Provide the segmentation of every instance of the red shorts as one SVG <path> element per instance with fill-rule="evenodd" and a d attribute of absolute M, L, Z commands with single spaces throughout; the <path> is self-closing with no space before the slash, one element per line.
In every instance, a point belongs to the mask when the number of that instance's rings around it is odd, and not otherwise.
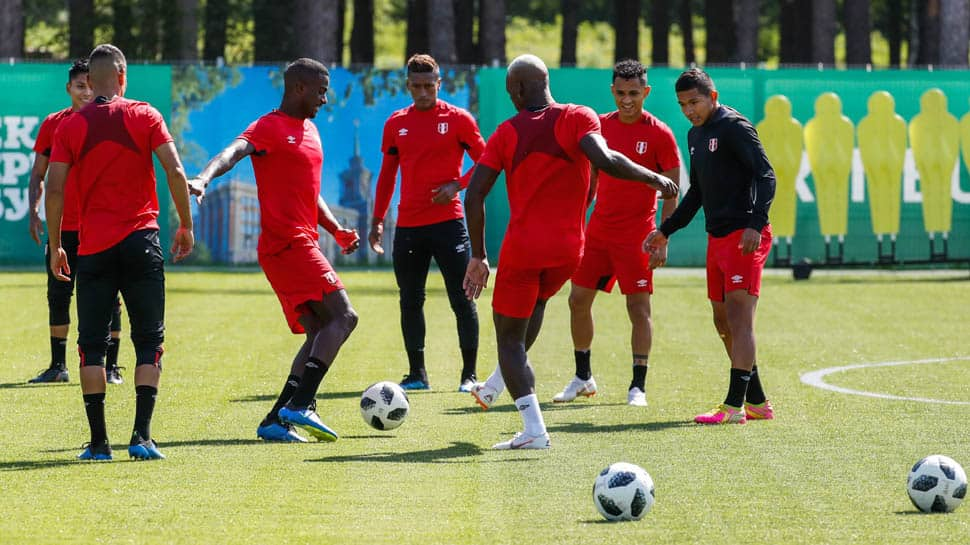
<path fill-rule="evenodd" d="M 300 334 L 305 332 L 298 320 L 301 315 L 310 311 L 305 304 L 310 301 L 321 301 L 324 295 L 345 289 L 339 278 L 315 241 L 303 240 L 294 242 L 276 254 L 260 255 L 258 260 L 271 286 L 279 299 L 288 324 L 293 333 Z"/>
<path fill-rule="evenodd" d="M 521 268 L 503 262 L 499 266 L 494 286 L 492 306 L 494 312 L 513 318 L 529 318 L 532 314 L 537 300 L 544 300 L 554 296 L 570 278 L 577 267 L 579 259 L 565 265 L 545 268 Z"/>
<path fill-rule="evenodd" d="M 745 288 L 752 296 L 758 296 L 760 291 L 762 272 L 771 249 L 772 238 L 770 224 L 763 228 L 760 245 L 754 253 L 743 255 L 738 247 L 744 229 L 737 230 L 723 237 L 714 237 L 709 235 L 707 254 L 707 273 L 708 295 L 710 300 L 724 302 L 726 292 Z"/>
<path fill-rule="evenodd" d="M 653 293 L 653 271 L 649 266 L 650 255 L 642 251 L 642 243 L 616 245 L 591 239 L 587 241 L 584 255 L 572 278 L 574 284 L 581 287 L 594 290 L 598 289 L 610 293 L 615 283 L 619 283 L 621 293 L 625 295 L 636 293 Z"/>

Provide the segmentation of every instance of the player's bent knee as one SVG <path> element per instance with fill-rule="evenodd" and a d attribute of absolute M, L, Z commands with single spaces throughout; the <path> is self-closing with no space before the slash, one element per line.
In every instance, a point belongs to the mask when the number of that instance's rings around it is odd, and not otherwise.
<path fill-rule="evenodd" d="M 136 366 L 151 365 L 160 369 L 161 369 L 161 362 L 164 351 L 163 346 L 155 344 L 157 345 L 135 345 Z"/>

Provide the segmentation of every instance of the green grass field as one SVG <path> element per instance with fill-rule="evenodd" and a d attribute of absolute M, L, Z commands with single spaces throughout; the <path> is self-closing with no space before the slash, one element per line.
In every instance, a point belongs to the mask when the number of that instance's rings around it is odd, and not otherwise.
<path fill-rule="evenodd" d="M 124 450 L 133 419 L 133 386 L 109 386 L 107 413 L 116 456 L 114 463 L 81 463 L 74 460 L 88 434 L 72 355 L 72 384 L 27 386 L 22 383 L 47 364 L 46 309 L 42 273 L 0 274 L 0 499 L 0 543 L 207 543 L 500 544 L 504 543 L 901 544 L 964 543 L 970 530 L 970 506 L 948 515 L 919 515 L 906 497 L 905 482 L 911 464 L 927 454 L 946 454 L 970 468 L 970 448 L 966 428 L 970 405 L 888 400 L 829 392 L 800 382 L 801 373 L 852 364 L 962 357 L 942 363 L 851 370 L 826 377 L 828 384 L 878 393 L 970 403 L 970 277 L 967 272 L 819 275 L 798 284 L 779 272 L 766 278 L 757 324 L 760 370 L 779 417 L 775 421 L 711 428 L 690 424 L 691 417 L 723 399 L 728 364 L 710 321 L 702 275 L 693 271 L 659 271 L 654 302 L 655 333 L 646 410 L 624 405 L 629 375 L 629 329 L 622 298 L 617 293 L 597 300 L 593 369 L 601 390 L 596 397 L 561 406 L 542 403 L 554 448 L 544 452 L 496 452 L 487 447 L 521 428 L 520 419 L 508 401 L 484 413 L 456 389 L 460 364 L 454 322 L 438 277 L 431 277 L 428 307 L 428 368 L 435 391 L 411 395 L 412 412 L 402 427 L 386 434 L 368 428 L 359 416 L 358 394 L 373 381 L 398 379 L 407 367 L 399 331 L 396 291 L 390 272 L 349 272 L 342 275 L 361 322 L 323 384 L 318 411 L 343 437 L 334 444 L 276 445 L 255 440 L 255 426 L 273 401 L 301 339 L 288 333 L 276 300 L 260 272 L 180 272 L 173 266 L 169 275 L 165 367 L 153 430 L 167 461 L 130 463 Z M 615 460 L 644 466 L 656 482 L 656 505 L 643 521 L 606 524 L 593 507 L 591 491 L 596 473 Z M 551 400 L 573 371 L 565 295 L 550 301 L 544 331 L 531 352 L 540 400 Z M 496 358 L 488 291 L 480 305 L 483 330 L 479 374 L 487 374 Z M 120 356 L 131 379 L 131 345 L 126 339 Z"/>

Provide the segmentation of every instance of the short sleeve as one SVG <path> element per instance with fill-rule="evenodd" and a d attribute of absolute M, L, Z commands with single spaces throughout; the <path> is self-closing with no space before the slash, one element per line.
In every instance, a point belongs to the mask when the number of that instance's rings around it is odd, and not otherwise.
<path fill-rule="evenodd" d="M 388 119 L 384 126 L 382 140 L 381 151 L 386 154 L 398 154 L 398 150 L 396 144 L 396 139 L 395 128 L 394 128 L 396 116 L 393 116 Z"/>
<path fill-rule="evenodd" d="M 54 134 L 50 157 L 50 162 L 55 162 L 73 164 L 74 160 L 74 149 L 72 146 L 72 135 L 76 133 L 75 127 L 77 127 L 79 123 L 77 119 L 67 119 L 59 124 Z"/>
<path fill-rule="evenodd" d="M 149 145 L 151 150 L 154 150 L 163 144 L 174 141 L 161 114 L 158 110 L 151 106 L 147 106 L 145 114 L 147 119 Z"/>
<path fill-rule="evenodd" d="M 50 115 L 41 124 L 32 150 L 41 155 L 50 156 L 52 151 L 54 133 L 57 125 Z"/>
<path fill-rule="evenodd" d="M 490 137 L 486 143 L 484 151 L 481 157 L 479 158 L 478 163 L 497 171 L 506 170 L 506 163 L 503 151 L 505 147 L 510 127 L 507 123 L 502 123 Z"/>
<path fill-rule="evenodd" d="M 601 125 L 599 116 L 590 108 L 585 106 L 577 106 L 573 112 L 573 122 L 576 145 L 586 136 L 590 134 L 601 134 Z"/>
<path fill-rule="evenodd" d="M 476 152 L 479 153 L 484 149 L 485 143 L 478 126 L 475 120 L 469 112 L 461 110 L 459 114 L 460 118 L 460 126 L 461 128 L 459 136 L 461 143 L 465 149 L 469 150 L 473 157 Z"/>
<path fill-rule="evenodd" d="M 676 140 L 672 131 L 667 125 L 663 124 L 658 126 L 659 135 L 656 156 L 657 165 L 660 173 L 681 166 L 681 162 L 677 146 Z"/>
<path fill-rule="evenodd" d="M 248 141 L 254 148 L 256 154 L 260 155 L 266 152 L 269 146 L 268 124 L 263 116 L 252 123 L 240 134 L 238 138 Z"/>

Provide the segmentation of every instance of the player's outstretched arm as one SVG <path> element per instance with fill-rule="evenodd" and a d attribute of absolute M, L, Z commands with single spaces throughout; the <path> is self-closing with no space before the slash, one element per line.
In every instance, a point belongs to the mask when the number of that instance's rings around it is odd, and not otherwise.
<path fill-rule="evenodd" d="M 51 162 L 49 168 L 47 190 L 45 197 L 45 206 L 48 228 L 48 240 L 50 255 L 50 267 L 53 274 L 59 281 L 70 282 L 70 269 L 65 251 L 61 246 L 61 228 L 64 200 L 64 189 L 71 164 L 60 162 Z"/>
<path fill-rule="evenodd" d="M 676 196 L 678 190 L 676 184 L 668 178 L 635 163 L 622 154 L 609 148 L 601 135 L 596 133 L 589 133 L 580 140 L 580 147 L 594 167 L 618 178 L 643 182 L 658 190 L 664 199 Z"/>
<path fill-rule="evenodd" d="M 195 197 L 200 205 L 204 197 L 206 188 L 211 181 L 232 169 L 239 161 L 256 152 L 255 148 L 249 141 L 238 138 L 211 159 L 204 169 L 194 178 L 188 181 L 189 192 Z"/>
<path fill-rule="evenodd" d="M 368 240 L 371 247 L 377 254 L 384 254 L 383 244 L 383 229 L 384 219 L 394 192 L 399 165 L 399 157 L 397 153 L 386 152 L 383 157 L 382 163 L 375 192 L 375 201 Z"/>
<path fill-rule="evenodd" d="M 342 227 L 322 197 L 318 195 L 317 202 L 318 224 L 331 234 L 341 248 L 343 254 L 351 254 L 359 248 L 360 238 L 356 229 L 347 229 Z"/>
<path fill-rule="evenodd" d="M 485 251 L 484 240 L 485 218 L 485 199 L 497 179 L 499 171 L 479 163 L 475 168 L 465 196 L 465 212 L 471 246 L 471 255 L 463 282 L 463 286 L 466 296 L 470 300 L 477 298 L 487 285 L 487 280 L 490 272 Z"/>
<path fill-rule="evenodd" d="M 167 182 L 176 210 L 180 223 L 175 235 L 171 252 L 175 262 L 181 261 L 191 253 L 194 247 L 193 222 L 190 209 L 188 180 L 173 141 L 169 141 L 158 146 L 154 151 L 166 173 Z"/>
<path fill-rule="evenodd" d="M 30 174 L 28 190 L 29 210 L 29 231 L 32 238 L 39 246 L 41 243 L 41 235 L 43 228 L 39 215 L 40 197 L 44 190 L 44 177 L 47 171 L 49 163 L 49 158 L 41 153 L 37 153 Z"/>

